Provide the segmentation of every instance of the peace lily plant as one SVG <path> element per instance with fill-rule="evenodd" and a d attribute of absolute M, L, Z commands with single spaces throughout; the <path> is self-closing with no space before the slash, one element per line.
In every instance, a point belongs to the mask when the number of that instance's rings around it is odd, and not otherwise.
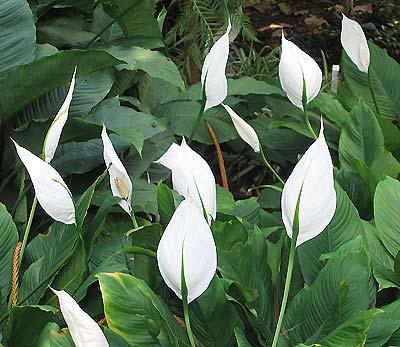
<path fill-rule="evenodd" d="M 24 234 L 20 254 L 19 262 L 21 263 L 26 246 L 30 230 L 38 201 L 47 214 L 55 220 L 67 224 L 75 224 L 75 208 L 71 193 L 69 189 L 60 175 L 49 163 L 53 158 L 58 145 L 62 130 L 66 122 L 75 84 L 76 68 L 75 68 L 67 95 L 59 111 L 55 117 L 46 135 L 43 146 L 42 159 L 38 157 L 26 149 L 20 146 L 13 140 L 18 155 L 29 174 L 34 188 L 35 194 L 26 228 Z"/>
<path fill-rule="evenodd" d="M 316 61 L 292 42 L 286 39 L 282 31 L 282 51 L 279 66 L 279 76 L 282 88 L 285 91 L 288 98 L 295 106 L 304 112 L 305 120 L 307 126 L 311 134 L 316 138 L 316 135 L 310 123 L 307 110 L 307 106 L 320 92 L 322 81 L 322 72 Z"/>
<path fill-rule="evenodd" d="M 333 169 L 333 165 L 327 144 L 325 140 L 323 122 L 321 118 L 321 126 L 319 135 L 315 142 L 310 146 L 295 167 L 287 180 L 283 189 L 281 201 L 282 217 L 288 236 L 291 238 L 291 242 L 285 286 L 280 312 L 276 328 L 272 345 L 273 347 L 277 346 L 287 302 L 292 275 L 294 261 L 296 248 L 305 242 L 310 240 L 322 233 L 332 219 L 336 208 L 336 195 L 334 187 Z"/>

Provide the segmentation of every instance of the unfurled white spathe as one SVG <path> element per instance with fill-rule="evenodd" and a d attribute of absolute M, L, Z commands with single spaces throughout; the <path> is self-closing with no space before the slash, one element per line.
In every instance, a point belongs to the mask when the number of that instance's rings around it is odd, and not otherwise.
<path fill-rule="evenodd" d="M 226 33 L 219 38 L 212 47 L 206 57 L 202 69 L 201 80 L 203 88 L 205 89 L 206 99 L 205 111 L 210 108 L 218 105 L 224 101 L 227 95 L 227 81 L 225 73 L 229 52 L 229 33 L 231 29 L 231 23 L 229 22 Z"/>
<path fill-rule="evenodd" d="M 44 161 L 26 149 L 20 146 L 13 140 L 18 155 L 28 172 L 30 176 L 38 201 L 47 214 L 55 220 L 67 224 L 75 224 L 75 207 L 69 189 L 60 175 L 50 164 Z"/>
<path fill-rule="evenodd" d="M 98 325 L 87 313 L 83 311 L 77 303 L 69 294 L 64 291 L 58 291 L 51 289 L 58 296 L 61 311 L 69 329 L 72 338 L 76 347 L 110 347 L 101 329 Z"/>
<path fill-rule="evenodd" d="M 132 211 L 131 205 L 132 193 L 132 183 L 130 178 L 126 170 L 114 149 L 112 143 L 107 134 L 106 126 L 103 124 L 102 134 L 101 135 L 103 143 L 104 148 L 103 153 L 105 163 L 107 167 L 109 167 L 110 184 L 113 196 L 119 196 L 122 200 L 118 203 L 130 216 Z"/>
<path fill-rule="evenodd" d="M 322 72 L 316 61 L 294 44 L 286 39 L 282 33 L 282 52 L 279 67 L 279 76 L 282 87 L 290 101 L 297 107 L 303 110 L 303 85 L 305 85 L 307 98 L 306 102 L 307 104 L 317 96 L 321 88 L 322 80 Z"/>
<path fill-rule="evenodd" d="M 183 138 L 182 142 L 180 146 L 174 143 L 169 148 L 165 154 L 156 162 L 161 164 L 170 169 L 172 173 L 173 188 L 180 194 L 185 197 L 190 195 L 200 210 L 203 211 L 203 205 L 207 214 L 209 223 L 211 216 L 214 220 L 216 216 L 216 186 L 214 176 L 207 162 L 197 153 L 191 149 Z"/>
<path fill-rule="evenodd" d="M 168 287 L 172 289 L 178 297 L 182 299 L 181 286 L 181 274 L 182 258 L 184 263 L 184 267 L 185 281 L 188 292 L 188 301 L 189 303 L 201 295 L 208 287 L 215 273 L 217 264 L 217 255 L 214 240 L 209 226 L 203 216 L 189 195 L 177 208 L 164 232 L 157 249 L 157 260 L 159 269 L 162 276 Z"/>
<path fill-rule="evenodd" d="M 254 129 L 231 108 L 227 105 L 223 104 L 222 105 L 230 116 L 233 123 L 239 135 L 247 144 L 251 146 L 256 153 L 260 152 L 260 143 L 257 135 Z"/>
<path fill-rule="evenodd" d="M 59 111 L 55 117 L 48 131 L 45 139 L 44 148 L 44 154 L 46 162 L 50 162 L 53 158 L 57 148 L 60 139 L 61 133 L 66 122 L 68 117 L 69 108 L 71 103 L 74 89 L 75 85 L 76 67 L 75 68 L 71 81 L 68 93 Z"/>
<path fill-rule="evenodd" d="M 341 39 L 341 43 L 344 49 L 351 60 L 357 66 L 359 70 L 367 74 L 370 62 L 370 53 L 366 37 L 360 25 L 355 21 L 347 17 L 343 14 L 342 24 Z"/>
<path fill-rule="evenodd" d="M 299 208 L 299 232 L 296 245 L 298 246 L 320 234 L 330 222 L 335 212 L 336 206 L 336 195 L 334 187 L 333 169 L 333 165 L 329 150 L 323 134 L 323 124 L 321 119 L 321 130 L 318 138 L 309 148 L 297 164 L 286 182 L 284 186 L 281 200 L 282 218 L 288 235 L 292 238 L 292 231 L 295 211 L 299 194 L 301 193 Z"/>

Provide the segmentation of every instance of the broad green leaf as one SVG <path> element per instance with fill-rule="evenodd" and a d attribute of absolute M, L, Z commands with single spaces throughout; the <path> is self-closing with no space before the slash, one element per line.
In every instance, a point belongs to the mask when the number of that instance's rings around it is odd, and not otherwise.
<path fill-rule="evenodd" d="M 348 116 L 348 112 L 342 105 L 339 101 L 334 98 L 331 94 L 325 93 L 319 93 L 319 95 L 313 100 L 311 105 L 316 106 L 328 119 L 336 124 L 341 127 L 344 123 Z"/>
<path fill-rule="evenodd" d="M 59 326 L 55 323 L 51 322 L 46 325 L 34 346 L 37 347 L 75 347 L 72 339 L 69 333 L 68 329 L 64 329 L 60 330 Z"/>
<path fill-rule="evenodd" d="M 319 343 L 324 347 L 351 346 L 364 346 L 367 339 L 367 332 L 371 325 L 372 321 L 375 316 L 383 312 L 375 308 L 370 310 L 358 312 L 350 318 L 341 324 L 332 332 Z"/>
<path fill-rule="evenodd" d="M 365 346 L 368 347 L 380 347 L 386 345 L 385 344 L 400 327 L 400 316 L 397 311 L 399 306 L 398 302 L 396 301 L 386 306 L 381 307 L 382 312 L 377 315 L 373 318 L 372 324 L 370 328 L 367 333 L 368 337 Z M 391 312 L 389 311 L 394 310 Z"/>
<path fill-rule="evenodd" d="M 331 222 L 322 233 L 297 248 L 298 256 L 305 282 L 309 285 L 313 282 L 325 265 L 320 259 L 321 255 L 334 252 L 347 243 L 362 234 L 362 227 L 361 220 L 356 209 L 344 191 L 337 185 L 335 186 L 337 200 L 335 213 Z"/>
<path fill-rule="evenodd" d="M 0 23 L 0 74 L 17 66 L 31 62 L 35 58 L 36 30 L 33 15 L 27 1 L 25 0 L 3 0 L 0 5 L 0 14 L 1 12 Z"/>
<path fill-rule="evenodd" d="M 339 154 L 342 167 L 348 168 L 352 168 L 352 162 L 350 156 L 356 158 L 369 167 L 380 152 L 384 144 L 383 135 L 378 122 L 372 110 L 361 100 L 352 110 L 346 120 L 340 136 L 339 149 Z"/>
<path fill-rule="evenodd" d="M 178 346 L 187 342 L 187 338 L 184 331 L 180 327 L 172 314 L 158 296 L 154 294 L 145 282 L 132 276 L 118 273 L 108 274 L 98 274 L 104 305 L 104 310 L 108 325 L 111 329 L 126 340 L 130 345 L 139 347 L 144 346 Z"/>
<path fill-rule="evenodd" d="M 343 56 L 343 68 L 346 80 L 352 92 L 357 98 L 362 97 L 372 109 L 380 114 L 383 118 L 398 119 L 400 115 L 400 91 L 398 87 L 400 83 L 400 65 L 393 59 L 382 49 L 370 42 L 369 46 L 371 54 L 371 61 L 369 67 L 369 73 L 373 94 L 372 94 L 367 74 L 360 72 L 345 54 Z M 375 100 L 377 105 L 376 110 Z"/>
<path fill-rule="evenodd" d="M 159 46 L 163 46 L 161 34 L 156 18 L 155 18 L 152 6 L 149 0 L 131 0 L 133 1 L 125 0 L 101 0 L 104 9 L 112 18 L 118 22 L 126 36 L 140 42 L 140 40 L 148 40 L 150 39 L 159 43 Z"/>
<path fill-rule="evenodd" d="M 173 193 L 170 188 L 160 181 L 157 186 L 157 196 L 158 212 L 160 217 L 160 221 L 164 226 L 167 225 L 172 216 L 175 211 L 175 205 Z"/>
<path fill-rule="evenodd" d="M 234 330 L 235 335 L 236 339 L 236 340 L 238 347 L 252 347 L 250 343 L 248 342 L 242 329 L 238 327 L 237 326 Z"/>
<path fill-rule="evenodd" d="M 290 302 L 284 318 L 284 328 L 292 343 L 299 343 L 303 341 L 308 341 L 311 343 L 317 342 L 326 337 L 340 325 L 360 311 L 369 309 L 375 297 L 375 293 L 371 290 L 369 282 L 370 278 L 370 273 L 369 262 L 366 254 L 361 252 L 342 255 L 332 258 L 328 262 L 311 285 L 304 288 Z"/>
<path fill-rule="evenodd" d="M 397 300 L 387 305 L 382 307 L 384 311 L 383 317 L 387 319 L 389 319 L 393 321 L 399 321 L 400 319 L 400 300 Z M 400 344 L 400 329 L 397 329 L 393 334 L 389 340 L 387 341 L 387 345 L 390 346 L 395 346 Z"/>
<path fill-rule="evenodd" d="M 19 238 L 18 232 L 16 227 L 13 221 L 11 216 L 4 205 L 0 203 L 0 260 L 1 258 L 0 267 L 0 279 L 1 277 L 0 286 L 0 298 L 4 300 L 6 299 L 9 293 L 11 284 L 12 264 L 13 254 Z"/>
<path fill-rule="evenodd" d="M 381 240 L 390 253 L 394 256 L 396 256 L 400 249 L 400 222 L 399 218 L 400 200 L 400 182 L 390 177 L 387 177 L 379 183 L 376 189 L 374 200 L 374 209 L 375 221 Z"/>
<path fill-rule="evenodd" d="M 37 306 L 33 305 L 31 306 L 15 306 L 10 310 L 9 319 L 5 328 L 4 334 L 5 332 L 4 341 L 8 347 L 32 347 L 34 346 L 42 331 L 47 324 L 54 316 L 56 309 L 50 306 Z"/>
<path fill-rule="evenodd" d="M 197 338 L 204 346 L 217 347 L 225 345 L 230 346 L 234 338 L 233 328 L 239 323 L 239 315 L 232 303 L 227 300 L 222 282 L 218 277 L 214 277 L 206 291 L 196 300 L 190 306 L 190 315 L 194 333 Z"/>

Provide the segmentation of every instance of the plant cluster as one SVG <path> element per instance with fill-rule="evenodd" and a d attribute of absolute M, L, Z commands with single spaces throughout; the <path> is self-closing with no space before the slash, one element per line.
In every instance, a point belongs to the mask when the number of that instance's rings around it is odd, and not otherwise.
<path fill-rule="evenodd" d="M 166 12 L 155 15 L 155 1 L 102 0 L 96 1 L 3 0 L 0 6 L 0 270 L 0 347 L 43 347 L 252 346 L 347 346 L 400 346 L 400 301 L 397 297 L 400 284 L 400 181 L 400 128 L 400 65 L 378 46 L 367 42 L 360 24 L 343 15 L 340 41 L 344 50 L 340 67 L 334 66 L 332 75 L 323 72 L 314 59 L 283 34 L 278 77 L 266 83 L 249 76 L 226 78 L 235 26 L 225 8 L 226 23 L 220 37 L 210 43 L 197 84 L 187 87 L 176 65 L 164 54 L 166 45 L 162 32 Z M 244 159 L 246 166 L 237 186 L 244 186 L 255 195 L 236 201 L 230 184 L 236 179 L 229 167 L 237 167 Z M 242 179 L 256 173 L 256 179 Z"/>

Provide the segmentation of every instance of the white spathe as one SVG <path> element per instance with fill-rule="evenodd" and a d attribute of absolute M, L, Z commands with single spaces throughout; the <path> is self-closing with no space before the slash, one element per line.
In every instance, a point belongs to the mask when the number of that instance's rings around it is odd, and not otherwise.
<path fill-rule="evenodd" d="M 172 217 L 163 234 L 157 249 L 157 260 L 159 269 L 162 276 L 168 287 L 172 289 L 178 297 L 182 299 L 181 286 L 181 278 L 182 258 L 184 263 L 184 267 L 185 281 L 188 292 L 188 302 L 190 303 L 202 294 L 208 287 L 215 273 L 217 264 L 217 256 L 215 244 L 210 228 L 198 207 L 194 203 L 191 197 L 187 197 L 178 207 Z"/>
<path fill-rule="evenodd" d="M 321 118 L 321 127 L 319 136 L 315 142 L 311 145 L 297 164 L 285 184 L 283 190 L 281 201 L 282 217 L 288 236 L 292 238 L 292 230 L 297 201 L 301 190 L 299 208 L 299 232 L 296 245 L 298 246 L 320 234 L 330 222 L 335 212 L 336 206 L 336 195 L 334 187 L 333 169 L 333 165 L 329 150 L 323 134 L 323 123 Z"/>
<path fill-rule="evenodd" d="M 20 146 L 13 140 L 18 155 L 28 172 L 30 176 L 38 201 L 47 214 L 55 220 L 67 224 L 75 224 L 75 209 L 71 194 L 66 184 L 58 172 L 48 163 L 38 157 L 26 149 Z"/>
<path fill-rule="evenodd" d="M 303 86 L 305 85 L 307 98 L 306 102 L 307 104 L 317 96 L 321 88 L 322 80 L 322 72 L 315 60 L 293 43 L 285 38 L 282 33 L 282 52 L 279 67 L 279 76 L 282 87 L 290 101 L 297 107 L 303 110 Z"/>
<path fill-rule="evenodd" d="M 230 116 L 235 128 L 242 140 L 252 147 L 252 148 L 256 153 L 260 152 L 260 143 L 257 135 L 254 129 L 243 119 L 228 105 L 222 104 L 222 105 Z"/>
<path fill-rule="evenodd" d="M 190 195 L 200 210 L 203 211 L 203 205 L 210 223 L 210 217 L 215 219 L 216 215 L 216 188 L 215 179 L 210 167 L 206 161 L 197 153 L 191 149 L 183 137 L 181 145 L 173 143 L 162 157 L 156 162 L 161 164 L 170 169 L 172 173 L 173 188 L 180 194 L 185 197 Z"/>
<path fill-rule="evenodd" d="M 341 42 L 342 46 L 349 57 L 359 70 L 367 74 L 370 62 L 370 52 L 367 40 L 363 31 L 360 25 L 355 21 L 346 17 L 343 13 L 341 36 Z"/>
<path fill-rule="evenodd" d="M 131 205 L 132 193 L 132 183 L 130 178 L 126 170 L 114 149 L 112 143 L 107 134 L 107 130 L 104 124 L 103 125 L 102 133 L 101 135 L 103 143 L 104 148 L 103 153 L 105 163 L 107 167 L 109 167 L 110 184 L 113 196 L 117 196 L 122 199 L 118 204 L 131 216 L 132 209 Z"/>
<path fill-rule="evenodd" d="M 55 117 L 47 133 L 44 144 L 44 154 L 46 162 L 50 162 L 53 158 L 57 148 L 63 128 L 68 118 L 68 114 L 70 105 L 72 100 L 73 93 L 75 85 L 76 67 L 75 68 L 67 95 L 59 111 Z"/>
<path fill-rule="evenodd" d="M 74 299 L 65 291 L 59 291 L 52 289 L 58 298 L 62 314 L 68 326 L 72 338 L 76 347 L 110 347 L 100 327 L 87 313 L 83 311 Z"/>
<path fill-rule="evenodd" d="M 225 99 L 227 95 L 227 81 L 225 73 L 229 52 L 229 33 L 231 29 L 231 23 L 229 22 L 226 32 L 217 40 L 210 50 L 205 59 L 202 69 L 201 80 L 202 86 L 205 90 L 206 98 L 205 111 L 210 108 L 221 104 Z"/>

